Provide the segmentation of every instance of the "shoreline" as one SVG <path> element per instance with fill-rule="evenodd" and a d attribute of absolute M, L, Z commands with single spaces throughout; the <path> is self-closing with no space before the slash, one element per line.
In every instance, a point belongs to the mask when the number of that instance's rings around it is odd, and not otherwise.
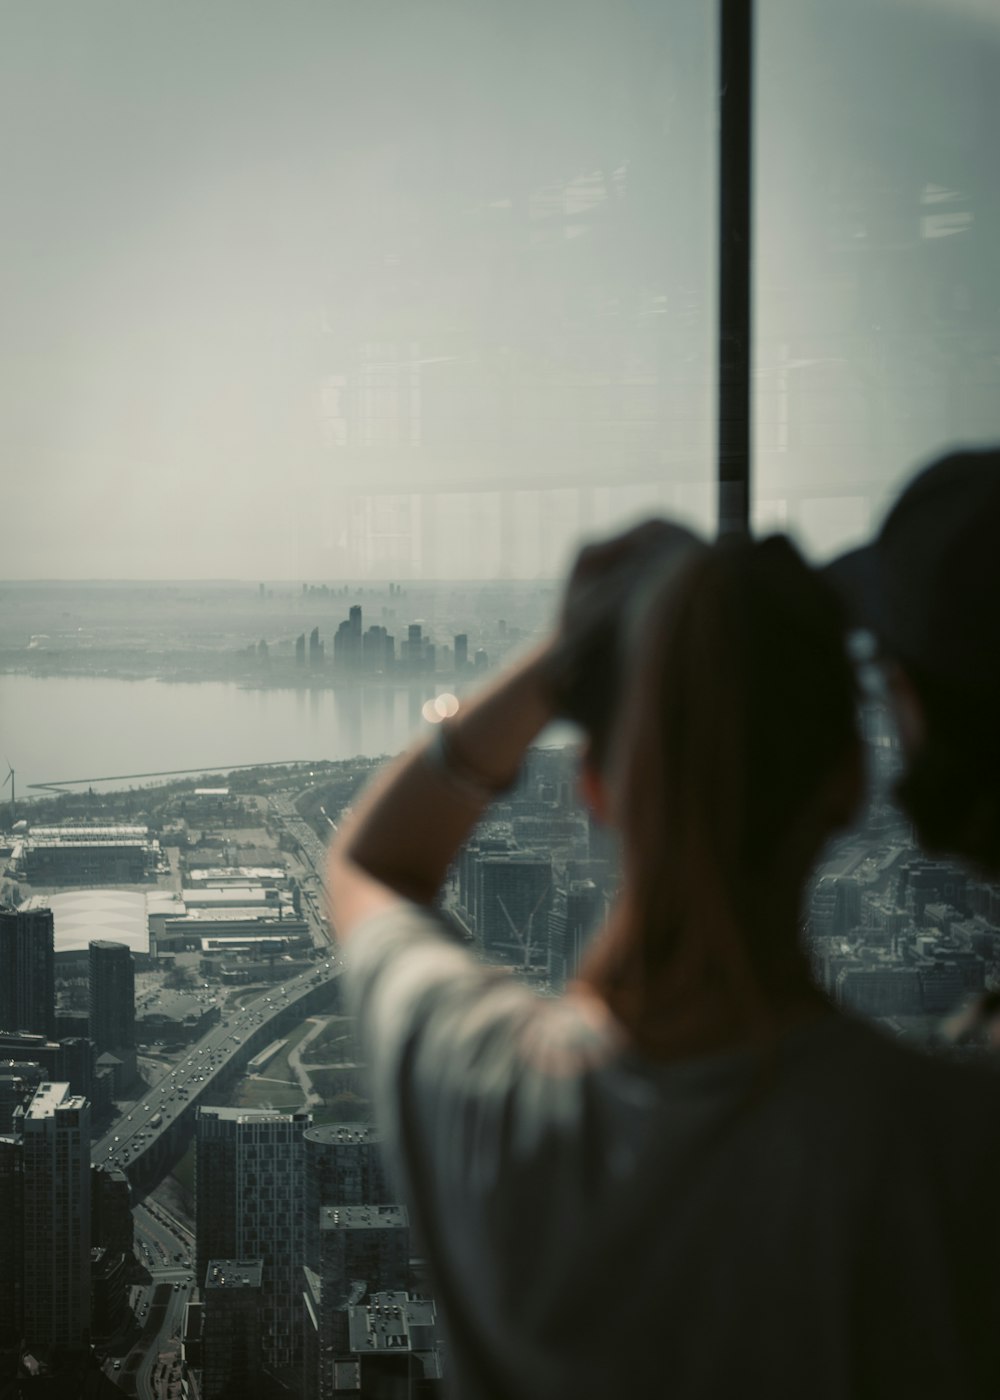
<path fill-rule="evenodd" d="M 174 664 L 134 666 L 119 662 L 97 666 L 62 662 L 51 666 L 21 661 L 13 662 L 0 656 L 0 675 L 28 676 L 37 679 L 84 679 L 130 681 L 154 680 L 169 684 L 230 684 L 247 691 L 262 690 L 327 691 L 358 690 L 370 687 L 404 690 L 419 690 L 430 693 L 439 687 L 452 686 L 457 692 L 488 672 L 482 671 L 459 677 L 453 672 L 438 672 L 410 675 L 381 672 L 361 675 L 338 676 L 328 671 L 305 670 L 294 665 L 272 669 L 270 674 L 255 673 L 243 668 L 201 667 Z"/>

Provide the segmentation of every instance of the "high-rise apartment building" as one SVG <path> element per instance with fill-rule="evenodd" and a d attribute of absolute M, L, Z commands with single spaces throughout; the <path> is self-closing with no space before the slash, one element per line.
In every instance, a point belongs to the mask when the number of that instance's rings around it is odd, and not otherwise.
<path fill-rule="evenodd" d="M 502 854 L 482 856 L 476 863 L 475 925 L 486 953 L 504 956 L 512 961 L 527 964 L 548 945 L 548 919 L 552 893 L 552 860 L 550 854 L 512 849 Z"/>
<path fill-rule="evenodd" d="M 261 1324 L 263 1300 L 263 1260 L 259 1259 L 209 1260 L 203 1282 L 202 1371 L 202 1400 L 225 1400 L 236 1396 L 243 1400 L 256 1400 L 262 1393 L 262 1351 Z"/>
<path fill-rule="evenodd" d="M 443 1396 L 442 1355 L 436 1324 L 436 1305 L 431 1298 L 411 1298 L 406 1291 L 381 1291 L 371 1295 L 367 1302 L 348 1307 L 348 1357 L 341 1360 L 340 1365 L 346 1370 L 350 1360 L 356 1361 L 360 1398 L 383 1395 L 389 1390 L 422 1397 Z"/>
<path fill-rule="evenodd" d="M 362 1297 L 373 1291 L 404 1289 L 408 1282 L 410 1235 L 407 1210 L 401 1205 L 324 1207 L 320 1215 L 320 1272 L 324 1310 L 346 1304 L 353 1284 L 363 1284 Z"/>
<path fill-rule="evenodd" d="M 29 1345 L 72 1348 L 87 1346 L 89 1339 L 91 1302 L 90 1265 L 91 1221 L 90 1106 L 84 1097 L 70 1095 L 68 1083 L 42 1083 L 27 1108 L 15 1114 L 15 1138 L 20 1138 L 22 1157 L 23 1243 L 23 1334 Z"/>
<path fill-rule="evenodd" d="M 407 1212 L 402 1206 L 324 1207 L 320 1213 L 320 1265 L 317 1277 L 304 1270 L 308 1306 L 317 1323 L 314 1352 L 317 1358 L 316 1389 L 310 1390 L 308 1384 L 314 1377 L 306 1373 L 307 1393 L 328 1400 L 346 1386 L 335 1379 L 339 1367 L 338 1358 L 345 1358 L 350 1349 L 350 1314 L 352 1306 L 362 1303 L 365 1298 L 385 1290 L 406 1290 L 409 1268 L 410 1236 Z"/>
<path fill-rule="evenodd" d="M 98 1054 L 124 1049 L 132 1050 L 135 1046 L 135 985 L 134 962 L 131 952 L 127 945 L 96 939 L 89 944 L 90 1037 Z"/>
<path fill-rule="evenodd" d="M 51 1040 L 55 1030 L 54 926 L 52 911 L 47 908 L 28 911 L 0 911 L 0 1031 L 40 1034 Z"/>
<path fill-rule="evenodd" d="M 394 1200 L 381 1154 L 378 1136 L 373 1128 L 364 1123 L 320 1125 L 308 1128 L 303 1135 L 305 1158 L 305 1261 L 311 1269 L 318 1270 L 320 1263 L 320 1214 L 323 1207 L 337 1206 L 388 1205 Z"/>
<path fill-rule="evenodd" d="M 304 1257 L 304 1132 L 311 1124 L 311 1115 L 232 1108 L 202 1107 L 196 1118 L 196 1221 L 198 1282 L 204 1285 L 210 1260 L 263 1259 L 261 1333 L 264 1361 L 276 1373 L 294 1366 L 298 1349 L 301 1273 Z"/>
<path fill-rule="evenodd" d="M 20 1141 L 9 1135 L 0 1136 L 0 1219 L 3 1223 L 0 1233 L 0 1349 L 10 1349 L 20 1341 L 23 1316 L 23 1151 Z"/>
<path fill-rule="evenodd" d="M 556 987 L 562 988 L 579 967 L 583 950 L 599 919 L 603 906 L 603 899 L 594 881 L 585 879 L 566 882 L 565 888 L 555 888 L 548 924 L 550 979 Z"/>

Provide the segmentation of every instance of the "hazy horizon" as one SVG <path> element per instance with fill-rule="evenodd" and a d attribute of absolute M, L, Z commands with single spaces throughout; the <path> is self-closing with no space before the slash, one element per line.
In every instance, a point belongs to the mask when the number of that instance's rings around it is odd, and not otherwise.
<path fill-rule="evenodd" d="M 0 167 L 7 199 L 0 239 L 0 449 L 6 530 L 0 569 L 11 581 L 356 580 L 558 578 L 579 539 L 657 511 L 711 530 L 715 511 L 715 17 L 703 0 L 654 1 L 381 0 L 359 7 L 336 0 L 231 0 L 18 4 L 0 3 Z M 1000 439 L 1000 191 L 992 145 L 1000 125 L 1000 14 L 985 2 L 759 0 L 756 55 L 755 516 L 759 526 L 787 528 L 821 554 L 868 533 L 903 476 L 947 444 Z"/>

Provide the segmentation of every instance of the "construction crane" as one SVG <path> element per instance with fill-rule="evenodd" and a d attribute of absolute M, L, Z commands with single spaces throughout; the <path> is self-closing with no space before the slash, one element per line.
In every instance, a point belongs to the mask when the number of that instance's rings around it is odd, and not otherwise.
<path fill-rule="evenodd" d="M 4 780 L 5 786 L 8 780 L 10 784 L 11 796 L 10 801 L 11 813 L 10 824 L 12 829 L 16 821 L 15 780 L 15 771 L 10 763 L 8 758 L 8 774 Z"/>
<path fill-rule="evenodd" d="M 533 947 L 532 935 L 534 919 L 549 893 L 549 889 L 547 885 L 541 892 L 538 899 L 529 914 L 523 932 L 519 930 L 500 895 L 496 895 L 497 902 L 515 938 L 524 950 L 524 968 L 528 969 L 530 965 L 531 954 Z"/>

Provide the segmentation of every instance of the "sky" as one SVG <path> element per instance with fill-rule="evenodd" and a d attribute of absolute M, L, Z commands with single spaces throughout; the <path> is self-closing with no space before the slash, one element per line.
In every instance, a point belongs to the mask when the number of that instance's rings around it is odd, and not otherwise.
<path fill-rule="evenodd" d="M 670 511 L 708 529 L 714 514 L 714 8 L 700 0 L 22 0 L 0 0 L 0 498 L 5 523 L 0 578 L 281 578 L 554 576 L 579 538 L 650 510 Z M 869 530 L 901 477 L 948 442 L 1000 437 L 1000 185 L 994 144 L 1000 116 L 1000 23 L 987 0 L 759 0 L 755 264 L 755 482 L 757 523 L 790 528 L 819 553 Z"/>

